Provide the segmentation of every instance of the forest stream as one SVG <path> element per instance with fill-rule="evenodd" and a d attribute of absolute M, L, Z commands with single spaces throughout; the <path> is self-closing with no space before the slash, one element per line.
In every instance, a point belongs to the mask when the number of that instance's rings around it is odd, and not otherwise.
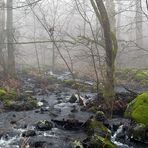
<path fill-rule="evenodd" d="M 36 80 L 34 77 L 24 76 L 20 79 L 22 79 L 23 91 L 33 91 L 33 96 L 37 99 L 39 107 L 37 109 L 25 111 L 9 111 L 5 110 L 0 112 L 0 148 L 37 148 L 35 147 L 44 148 L 70 148 L 72 141 L 79 139 L 78 140 L 82 141 L 87 138 L 86 132 L 80 127 L 81 123 L 84 124 L 90 117 L 94 115 L 94 113 L 82 110 L 78 102 L 73 103 L 69 102 L 70 97 L 76 92 L 76 90 L 65 87 L 52 92 L 48 91 L 48 93 L 44 94 L 41 93 L 42 89 L 40 87 L 36 88 Z M 121 117 L 115 117 L 112 119 L 108 119 L 109 126 L 111 131 L 111 141 L 119 148 L 147 148 L 147 145 L 139 142 L 131 141 L 125 133 L 123 125 L 128 125 L 130 121 Z M 89 96 L 90 99 L 97 94 L 93 93 L 80 93 L 84 96 Z M 41 127 L 42 126 L 41 122 L 47 122 L 47 126 L 51 124 L 51 128 Z M 67 121 L 72 121 L 70 120 L 77 121 L 77 124 L 69 124 L 65 125 Z M 119 86 L 118 90 L 123 91 Z"/>

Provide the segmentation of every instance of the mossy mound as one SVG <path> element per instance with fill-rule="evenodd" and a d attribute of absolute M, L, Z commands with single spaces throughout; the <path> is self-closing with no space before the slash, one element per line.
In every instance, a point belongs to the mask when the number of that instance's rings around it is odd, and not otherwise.
<path fill-rule="evenodd" d="M 148 70 L 144 70 L 142 71 L 138 71 L 135 76 L 135 79 L 138 80 L 148 80 Z"/>
<path fill-rule="evenodd" d="M 104 138 L 96 134 L 94 134 L 90 139 L 89 143 L 89 147 L 92 148 L 116 148 L 116 144 L 115 146 L 111 141 L 106 138 Z"/>
<path fill-rule="evenodd" d="M 86 92 L 92 89 L 88 84 L 83 83 L 74 81 L 75 80 L 64 80 L 63 83 L 64 86 L 69 87 L 73 89 L 79 89 L 79 91 L 84 92 Z"/>
<path fill-rule="evenodd" d="M 3 89 L 0 89 L 0 99 L 5 95 L 6 95 L 7 92 Z"/>
<path fill-rule="evenodd" d="M 70 144 L 71 146 L 71 148 L 84 148 L 81 142 L 82 141 L 76 140 Z"/>
<path fill-rule="evenodd" d="M 88 135 L 94 135 L 95 133 L 102 137 L 106 137 L 110 138 L 111 136 L 111 131 L 105 126 L 104 126 L 102 122 L 98 121 L 94 118 L 90 119 L 89 119 L 86 124 L 86 131 Z"/>
<path fill-rule="evenodd" d="M 125 112 L 125 117 L 131 118 L 132 119 L 138 123 L 141 123 L 147 126 L 145 127 L 148 127 L 148 93 L 144 93 L 140 95 L 129 104 Z"/>
<path fill-rule="evenodd" d="M 4 89 L 0 89 L 0 101 L 3 102 L 4 106 L 8 106 L 10 103 L 10 102 L 15 100 L 17 95 L 15 92 L 9 92 Z"/>

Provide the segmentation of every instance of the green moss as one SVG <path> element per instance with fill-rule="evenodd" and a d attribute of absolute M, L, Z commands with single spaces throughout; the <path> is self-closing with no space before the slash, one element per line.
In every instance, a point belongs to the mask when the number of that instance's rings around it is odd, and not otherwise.
<path fill-rule="evenodd" d="M 91 145 L 92 147 L 101 148 L 116 148 L 116 147 L 112 142 L 107 139 L 100 136 L 96 134 L 92 136 L 91 139 Z"/>
<path fill-rule="evenodd" d="M 138 80 L 144 80 L 148 79 L 148 72 L 146 71 L 138 71 L 135 76 L 135 79 Z"/>
<path fill-rule="evenodd" d="M 0 101 L 3 101 L 4 102 L 8 100 L 14 100 L 16 98 L 17 94 L 14 92 L 7 92 L 6 90 L 2 89 L 0 89 Z"/>
<path fill-rule="evenodd" d="M 6 95 L 7 92 L 3 89 L 0 89 L 0 99 L 5 95 Z"/>
<path fill-rule="evenodd" d="M 141 123 L 147 126 L 148 128 L 148 93 L 144 93 L 140 95 L 129 104 L 127 108 L 125 113 L 125 117 L 127 117 L 131 118 L 136 121 L 136 122 Z"/>
<path fill-rule="evenodd" d="M 10 100 L 5 100 L 4 103 L 5 108 L 10 108 L 13 102 Z"/>
<path fill-rule="evenodd" d="M 67 86 L 72 88 L 73 89 L 78 89 L 83 92 L 85 92 L 91 89 L 90 88 L 87 84 L 84 84 L 80 82 L 76 82 L 73 80 L 64 80 L 63 83 Z"/>
<path fill-rule="evenodd" d="M 38 107 L 37 100 L 37 99 L 32 97 L 28 97 L 27 99 L 26 97 L 26 102 L 32 106 L 32 108 L 37 108 Z"/>
<path fill-rule="evenodd" d="M 49 82 L 51 79 L 51 81 L 56 79 L 57 78 L 51 75 L 48 77 Z"/>
<path fill-rule="evenodd" d="M 82 143 L 78 140 L 75 140 L 75 141 L 71 143 L 71 147 L 74 148 L 83 148 L 83 147 Z"/>
<path fill-rule="evenodd" d="M 108 139 L 111 135 L 111 132 L 107 127 L 103 125 L 103 123 L 98 121 L 94 118 L 89 120 L 88 120 L 86 128 L 86 131 L 88 135 L 94 135 L 92 134 L 96 133 L 103 137 L 108 137 Z"/>
<path fill-rule="evenodd" d="M 72 86 L 75 82 L 72 80 L 64 80 L 63 83 L 69 86 Z"/>
<path fill-rule="evenodd" d="M 77 82 L 73 84 L 72 87 L 74 89 L 78 89 L 83 92 L 85 92 L 89 90 L 89 88 L 86 84 L 82 84 L 82 83 Z"/>
<path fill-rule="evenodd" d="M 98 111 L 98 107 L 94 106 L 93 105 L 90 109 L 89 107 L 89 111 L 95 113 Z"/>

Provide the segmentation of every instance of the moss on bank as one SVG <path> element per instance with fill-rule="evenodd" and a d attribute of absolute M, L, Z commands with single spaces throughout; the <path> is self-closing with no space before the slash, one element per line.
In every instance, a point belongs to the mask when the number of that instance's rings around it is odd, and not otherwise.
<path fill-rule="evenodd" d="M 96 134 L 94 134 L 91 138 L 91 142 L 90 140 L 91 144 L 91 147 L 94 148 L 92 147 L 97 148 L 116 148 L 116 145 L 115 145 L 110 141 L 106 138 L 104 138 Z"/>
<path fill-rule="evenodd" d="M 147 126 L 148 128 L 148 93 L 144 93 L 140 95 L 129 104 L 127 108 L 125 113 L 125 117 L 131 118 L 132 119 L 138 123 L 141 123 Z"/>

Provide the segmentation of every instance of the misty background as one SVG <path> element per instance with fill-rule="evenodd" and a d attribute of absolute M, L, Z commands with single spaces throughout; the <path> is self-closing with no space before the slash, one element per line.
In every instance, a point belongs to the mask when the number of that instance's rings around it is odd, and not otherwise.
<path fill-rule="evenodd" d="M 67 59 L 68 63 L 72 63 L 75 70 L 83 68 L 87 70 L 92 68 L 92 63 L 91 58 L 89 58 L 89 51 L 85 45 L 81 44 L 74 44 L 80 37 L 85 36 L 91 38 L 92 34 L 89 24 L 85 21 L 83 17 L 89 18 L 93 29 L 94 34 L 101 36 L 100 24 L 97 20 L 92 8 L 89 0 L 80 0 L 77 4 L 75 0 L 42 0 L 34 3 L 34 0 L 15 0 L 13 4 L 13 31 L 14 43 L 16 58 L 16 67 L 21 68 L 29 66 L 37 67 L 38 64 L 51 68 L 54 63 L 57 69 L 61 67 L 65 67 L 65 64 L 61 58 L 56 48 L 50 40 L 49 33 L 51 28 L 54 39 L 59 42 L 56 43 L 65 58 Z M 117 55 L 116 62 L 116 66 L 119 68 L 148 68 L 148 57 L 147 59 L 148 51 L 148 44 L 147 40 L 148 36 L 148 21 L 146 16 L 147 12 L 145 2 L 143 2 L 143 5 L 137 7 L 137 4 L 135 0 L 130 1 L 120 0 L 116 0 L 113 6 L 109 5 L 107 10 L 113 10 L 115 11 L 109 14 L 110 24 L 114 23 L 115 25 L 116 32 L 119 48 Z M 99 46 L 102 62 L 104 58 L 104 51 Z M 5 13 L 5 25 L 6 23 L 6 8 L 1 12 Z M 0 2 L 5 3 L 5 0 Z M 53 62 L 53 56 L 55 57 Z"/>

